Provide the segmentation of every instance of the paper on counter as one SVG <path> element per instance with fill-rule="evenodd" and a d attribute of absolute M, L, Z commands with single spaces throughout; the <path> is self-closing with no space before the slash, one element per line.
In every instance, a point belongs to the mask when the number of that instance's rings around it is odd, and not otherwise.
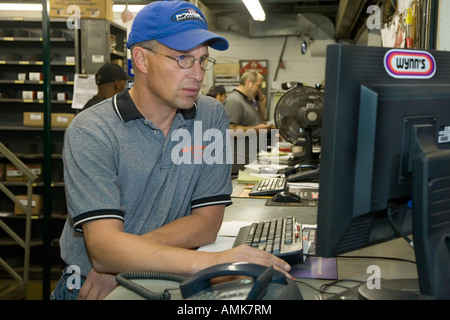
<path fill-rule="evenodd" d="M 248 226 L 253 222 L 245 221 L 232 221 L 230 222 L 223 222 L 221 227 L 218 233 L 218 237 L 214 243 L 208 245 L 202 246 L 197 251 L 212 252 L 218 252 L 230 249 L 232 248 L 237 235 L 241 227 Z"/>

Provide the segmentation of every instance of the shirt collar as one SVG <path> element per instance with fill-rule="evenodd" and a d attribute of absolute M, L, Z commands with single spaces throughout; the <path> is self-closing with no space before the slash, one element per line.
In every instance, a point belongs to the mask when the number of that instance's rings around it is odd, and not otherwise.
<path fill-rule="evenodd" d="M 112 100 L 114 109 L 119 118 L 124 122 L 127 122 L 134 119 L 144 118 L 137 108 L 132 99 L 127 89 L 114 96 Z M 184 120 L 190 120 L 194 118 L 196 114 L 197 103 L 194 101 L 194 106 L 189 109 L 179 109 L 177 112 L 183 116 Z"/>
<path fill-rule="evenodd" d="M 237 89 L 234 89 L 232 90 L 237 92 L 245 98 L 246 100 L 251 101 L 246 95 Z"/>

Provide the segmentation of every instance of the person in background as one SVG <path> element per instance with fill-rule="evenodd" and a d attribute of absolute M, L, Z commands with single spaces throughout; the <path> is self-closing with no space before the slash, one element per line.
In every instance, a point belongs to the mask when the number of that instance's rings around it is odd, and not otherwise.
<path fill-rule="evenodd" d="M 81 111 L 85 110 L 90 107 L 106 99 L 111 97 L 125 89 L 126 81 L 128 77 L 123 68 L 116 64 L 112 63 L 106 63 L 99 69 L 95 75 L 95 80 L 98 88 L 98 92 L 91 99 L 86 102 Z"/>
<path fill-rule="evenodd" d="M 63 155 L 68 214 L 60 241 L 61 256 L 67 266 L 52 294 L 52 299 L 102 299 L 116 286 L 115 275 L 122 272 L 162 272 L 191 275 L 207 267 L 230 262 L 249 262 L 267 266 L 272 266 L 287 273 L 291 267 L 278 257 L 248 246 L 240 246 L 220 252 L 202 252 L 194 249 L 214 242 L 222 223 L 225 207 L 231 204 L 231 165 L 223 161 L 208 161 L 211 156 L 202 151 L 215 144 L 215 139 L 202 141 L 201 148 L 197 148 L 198 133 L 203 137 L 205 132 L 219 132 L 225 137 L 228 127 L 227 113 L 220 102 L 199 94 L 206 71 L 212 68 L 215 62 L 209 55 L 209 48 L 225 51 L 229 45 L 226 39 L 208 31 L 205 17 L 195 5 L 185 1 L 154 1 L 139 11 L 134 20 L 129 34 L 127 46 L 130 50 L 135 77 L 133 87 L 120 93 L 77 115 L 65 132 Z M 75 266 L 79 271 L 81 290 L 70 283 Z M 221 153 L 224 158 L 231 147 L 224 143 L 218 149 L 214 148 L 214 157 Z M 197 133 L 199 125 L 203 132 Z"/>
<path fill-rule="evenodd" d="M 224 105 L 229 117 L 230 129 L 242 129 L 245 131 L 249 129 L 254 129 L 257 131 L 264 129 L 270 130 L 272 125 L 264 123 L 265 117 L 265 112 L 267 100 L 261 89 L 263 81 L 263 76 L 256 71 L 251 70 L 244 73 L 241 78 L 238 87 L 228 94 L 224 102 Z"/>
<path fill-rule="evenodd" d="M 210 88 L 210 89 L 206 95 L 214 98 L 223 103 L 227 96 L 225 88 L 223 85 L 218 85 Z"/>

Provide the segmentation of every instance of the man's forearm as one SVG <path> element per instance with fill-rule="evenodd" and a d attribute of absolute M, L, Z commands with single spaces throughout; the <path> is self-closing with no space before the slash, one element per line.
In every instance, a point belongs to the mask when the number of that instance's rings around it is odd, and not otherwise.
<path fill-rule="evenodd" d="M 220 205 L 221 206 L 212 206 L 195 209 L 192 214 L 171 222 L 163 226 L 144 235 L 144 237 L 154 240 L 166 245 L 184 248 L 194 248 L 214 242 L 223 220 L 224 206 Z"/>

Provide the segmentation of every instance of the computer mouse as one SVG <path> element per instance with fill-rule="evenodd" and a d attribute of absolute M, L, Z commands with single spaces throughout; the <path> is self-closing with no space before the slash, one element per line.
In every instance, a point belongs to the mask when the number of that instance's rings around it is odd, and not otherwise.
<path fill-rule="evenodd" d="M 294 193 L 287 191 L 281 191 L 273 196 L 272 201 L 275 202 L 300 202 L 301 199 L 300 196 Z"/>

